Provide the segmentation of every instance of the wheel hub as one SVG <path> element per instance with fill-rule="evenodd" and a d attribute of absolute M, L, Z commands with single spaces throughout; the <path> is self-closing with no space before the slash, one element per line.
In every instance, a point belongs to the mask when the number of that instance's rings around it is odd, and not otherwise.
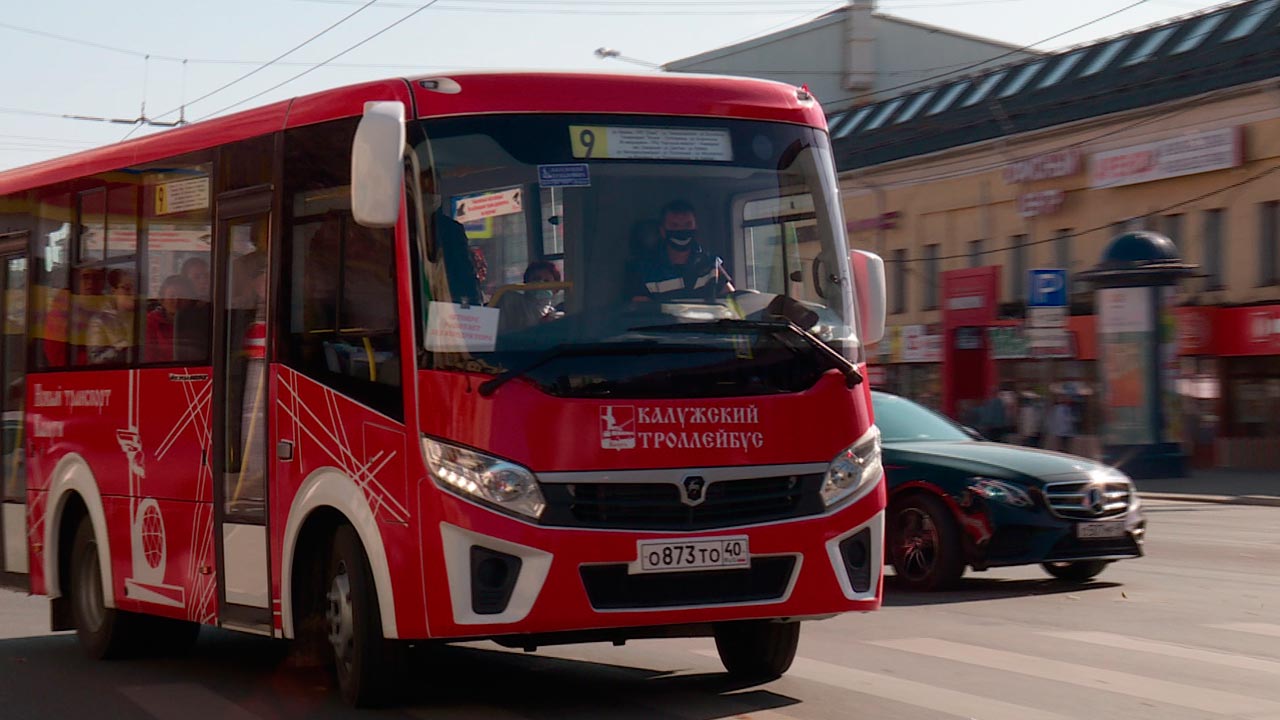
<path fill-rule="evenodd" d="M 344 565 L 340 565 L 337 572 L 333 578 L 327 596 L 326 618 L 329 630 L 328 639 L 334 650 L 335 657 L 339 663 L 344 666 L 350 662 L 350 653 L 353 645 L 354 627 L 349 578 Z"/>
<path fill-rule="evenodd" d="M 898 544 L 903 562 L 903 572 L 913 579 L 927 575 L 932 569 L 939 539 L 936 527 L 928 516 L 914 507 L 902 512 L 899 518 L 900 533 Z"/>

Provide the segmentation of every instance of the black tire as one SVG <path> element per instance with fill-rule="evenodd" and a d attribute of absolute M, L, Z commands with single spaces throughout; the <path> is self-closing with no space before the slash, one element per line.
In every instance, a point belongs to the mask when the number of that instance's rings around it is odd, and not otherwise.
<path fill-rule="evenodd" d="M 1079 583 L 1091 580 L 1103 571 L 1110 562 L 1105 560 L 1082 560 L 1080 561 L 1068 561 L 1043 563 L 1042 566 L 1047 573 L 1059 580 Z"/>
<path fill-rule="evenodd" d="M 105 606 L 102 588 L 102 576 L 95 533 L 90 518 L 84 516 L 77 529 L 73 543 L 69 576 L 70 588 L 69 596 L 73 620 L 81 647 L 90 659 L 99 660 L 127 657 L 137 654 L 141 637 L 139 616 Z"/>
<path fill-rule="evenodd" d="M 720 659 L 728 673 L 736 678 L 751 681 L 770 681 L 782 676 L 791 666 L 797 651 L 800 629 L 800 622 L 745 621 L 717 624 L 714 629 L 714 637 Z"/>
<path fill-rule="evenodd" d="M 328 638 L 332 653 L 338 689 L 345 702 L 354 707 L 374 707 L 384 705 L 393 700 L 392 693 L 397 687 L 395 671 L 403 665 L 395 661 L 399 645 L 384 639 L 376 590 L 368 561 L 356 531 L 350 525 L 342 525 L 335 532 L 323 589 Z"/>
<path fill-rule="evenodd" d="M 916 494 L 891 503 L 887 532 L 890 560 L 894 568 L 898 584 L 910 590 L 925 592 L 943 590 L 954 586 L 963 575 L 965 566 L 959 528 L 951 512 L 941 500 L 930 495 Z"/>

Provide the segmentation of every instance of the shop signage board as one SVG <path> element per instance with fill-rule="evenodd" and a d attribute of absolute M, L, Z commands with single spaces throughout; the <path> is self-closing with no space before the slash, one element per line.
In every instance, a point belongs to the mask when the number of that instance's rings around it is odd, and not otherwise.
<path fill-rule="evenodd" d="M 1065 177 L 1075 174 L 1081 170 L 1082 156 L 1078 148 L 1070 148 L 1025 159 L 1005 166 L 1003 173 L 1004 181 L 1008 184 L 1013 184 Z"/>
<path fill-rule="evenodd" d="M 1019 215 L 1023 217 L 1034 217 L 1055 214 L 1060 210 L 1065 200 L 1066 194 L 1064 190 L 1058 189 L 1054 189 L 1024 193 L 1018 196 L 1017 205 Z"/>
<path fill-rule="evenodd" d="M 1090 188 L 1117 187 L 1236 167 L 1243 163 L 1242 129 L 1238 126 L 1190 133 L 1174 138 L 1097 153 L 1090 158 Z"/>

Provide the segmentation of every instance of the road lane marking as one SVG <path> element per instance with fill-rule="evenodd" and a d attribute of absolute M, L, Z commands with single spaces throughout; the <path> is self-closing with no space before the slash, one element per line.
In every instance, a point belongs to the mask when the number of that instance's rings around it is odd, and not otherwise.
<path fill-rule="evenodd" d="M 150 715 L 163 720 L 180 717 L 187 717 L 198 708 L 202 716 L 219 718 L 219 720 L 259 720 L 259 717 L 227 699 L 200 685 L 189 683 L 171 683 L 122 687 L 120 692 Z"/>
<path fill-rule="evenodd" d="M 1066 720 L 1065 716 L 1041 710 L 892 676 L 797 656 L 786 676 L 808 680 L 859 693 L 955 716 L 988 720 Z M 700 650 L 696 654 L 714 658 L 719 657 L 714 651 Z"/>
<path fill-rule="evenodd" d="M 872 645 L 1085 687 L 1216 714 L 1257 716 L 1264 713 L 1280 715 L 1280 702 L 1251 697 L 1121 672 L 932 638 L 916 638 L 890 641 L 868 641 Z"/>
<path fill-rule="evenodd" d="M 1226 624 L 1217 624 L 1207 625 L 1207 627 L 1226 630 L 1267 636 L 1272 637 L 1280 637 L 1280 625 L 1264 623 L 1230 623 Z"/>
<path fill-rule="evenodd" d="M 1085 631 L 1083 632 L 1041 632 L 1040 634 L 1062 639 L 1095 644 L 1114 648 L 1148 653 L 1240 669 L 1256 671 L 1280 676 L 1280 662 L 1243 655 L 1188 646 L 1166 642 L 1141 639 L 1113 633 Z"/>

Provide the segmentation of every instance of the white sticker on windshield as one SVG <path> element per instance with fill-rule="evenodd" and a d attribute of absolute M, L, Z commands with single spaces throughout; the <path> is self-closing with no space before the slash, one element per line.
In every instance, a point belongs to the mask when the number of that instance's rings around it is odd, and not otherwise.
<path fill-rule="evenodd" d="M 500 309 L 481 306 L 464 307 L 453 303 L 431 301 L 428 310 L 428 323 L 424 345 L 427 350 L 438 352 L 491 352 L 495 349 Z"/>

